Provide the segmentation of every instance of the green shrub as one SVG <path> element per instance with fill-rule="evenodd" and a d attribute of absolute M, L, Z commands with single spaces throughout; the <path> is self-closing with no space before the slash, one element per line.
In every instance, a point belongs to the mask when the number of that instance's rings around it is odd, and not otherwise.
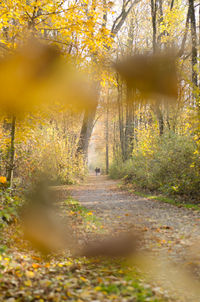
<path fill-rule="evenodd" d="M 133 183 L 143 189 L 154 190 L 169 194 L 189 195 L 192 197 L 200 196 L 200 159 L 197 151 L 197 147 L 191 137 L 179 136 L 174 134 L 169 136 L 169 134 L 158 139 L 156 147 L 151 153 L 145 152 L 140 148 L 134 150 L 131 160 L 124 162 L 114 162 L 110 170 L 110 176 L 113 178 L 124 178 L 125 181 Z"/>

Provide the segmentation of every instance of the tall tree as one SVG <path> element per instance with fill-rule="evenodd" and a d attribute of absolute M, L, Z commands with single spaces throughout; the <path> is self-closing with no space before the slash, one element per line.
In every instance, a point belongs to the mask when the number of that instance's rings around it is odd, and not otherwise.
<path fill-rule="evenodd" d="M 80 138 L 77 151 L 84 154 L 85 158 L 87 158 L 87 155 L 89 143 L 90 138 L 92 133 L 95 117 L 96 112 L 98 104 L 98 99 L 94 107 L 89 111 L 91 112 L 85 111 L 83 119 L 82 126 L 80 134 Z M 126 19 L 134 5 L 138 3 L 141 0 L 123 0 L 123 1 L 120 14 L 118 16 L 113 23 L 112 27 L 111 28 L 110 37 L 115 37 L 122 27 Z M 103 14 L 103 27 L 105 27 L 105 14 Z M 98 95 L 100 96 L 100 89 Z M 99 90 L 100 88 L 99 84 L 97 84 L 99 86 Z M 104 0 L 104 4 L 105 6 L 105 2 Z M 108 49 L 109 50 L 110 46 Z"/>
<path fill-rule="evenodd" d="M 153 49 L 154 53 L 156 52 L 157 48 L 157 0 L 151 0 L 151 9 L 152 25 L 152 32 L 153 30 L 152 39 Z"/>
<path fill-rule="evenodd" d="M 107 88 L 106 95 L 106 110 L 105 127 L 105 131 L 106 147 L 106 173 L 108 176 L 109 170 L 109 91 Z"/>
<path fill-rule="evenodd" d="M 192 68 L 192 77 L 193 89 L 196 89 L 198 86 L 198 77 L 196 69 L 197 67 L 197 40 L 196 21 L 194 4 L 194 0 L 188 0 L 189 2 L 189 10 L 190 26 L 191 30 L 192 46 L 192 56 L 191 60 Z M 200 105 L 198 102 L 198 96 L 194 94 L 197 99 L 197 104 L 199 107 L 200 110 Z"/>
<path fill-rule="evenodd" d="M 14 167 L 15 149 L 15 137 L 16 121 L 16 117 L 14 116 L 13 115 L 11 123 L 10 140 L 10 146 L 8 162 L 7 173 L 7 180 L 10 185 L 11 188 L 13 184 L 13 177 Z"/>

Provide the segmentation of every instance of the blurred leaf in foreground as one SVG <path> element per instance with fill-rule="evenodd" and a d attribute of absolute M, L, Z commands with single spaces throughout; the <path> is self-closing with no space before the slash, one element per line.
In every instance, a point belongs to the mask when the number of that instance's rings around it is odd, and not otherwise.
<path fill-rule="evenodd" d="M 64 225 L 59 216 L 59 212 L 57 207 L 54 201 L 55 197 L 53 192 L 48 186 L 48 182 L 41 178 L 36 185 L 32 188 L 28 194 L 28 201 L 22 210 L 21 218 L 22 222 L 23 232 L 25 237 L 32 245 L 32 246 L 43 254 L 48 254 L 54 252 L 58 252 L 66 247 L 70 248 L 72 242 L 72 238 L 70 236 L 70 232 L 67 225 Z"/>
<path fill-rule="evenodd" d="M 177 81 L 177 74 L 176 70 L 175 57 L 168 54 L 158 54 L 156 55 L 137 55 L 123 59 L 115 64 L 115 68 L 126 82 L 129 89 L 137 89 L 141 92 L 144 97 L 151 97 L 158 94 L 164 96 L 172 98 L 176 98 L 178 90 Z"/>
<path fill-rule="evenodd" d="M 0 104 L 1 110 L 14 114 L 30 111 L 44 103 L 57 102 L 63 103 L 64 106 L 69 106 L 79 110 L 92 106 L 95 96 L 95 94 L 90 81 L 78 72 L 75 69 L 69 61 L 64 57 L 59 49 L 52 45 L 41 43 L 37 40 L 36 40 L 26 42 L 23 46 L 18 48 L 15 53 L 5 56 L 0 62 L 0 79 L 1 83 L 0 100 Z"/>

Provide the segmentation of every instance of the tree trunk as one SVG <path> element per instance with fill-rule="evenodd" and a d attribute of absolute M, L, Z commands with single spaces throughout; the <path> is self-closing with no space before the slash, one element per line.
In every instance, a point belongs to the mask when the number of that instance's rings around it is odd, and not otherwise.
<path fill-rule="evenodd" d="M 126 94 L 126 116 L 125 135 L 125 158 L 126 160 L 130 158 L 133 149 L 134 131 L 134 107 L 133 103 L 134 95 L 135 91 L 132 89 L 127 89 Z M 128 33 L 128 54 L 131 56 L 133 53 L 134 30 L 134 16 L 131 16 L 129 32 Z"/>
<path fill-rule="evenodd" d="M 77 149 L 77 153 L 82 154 L 83 154 L 85 160 L 87 161 L 88 154 L 88 150 L 90 138 L 91 137 L 94 125 L 95 118 L 98 102 L 96 102 L 90 110 L 85 110 L 81 129 L 80 136 Z"/>
<path fill-rule="evenodd" d="M 133 94 L 133 91 L 127 91 L 126 111 L 126 118 L 125 137 L 125 158 L 126 160 L 130 158 L 133 149 L 134 131 L 134 117 L 133 102 L 130 101 L 130 93 Z"/>
<path fill-rule="evenodd" d="M 118 88 L 118 95 L 117 99 L 118 105 L 118 112 L 119 130 L 120 137 L 121 151 L 122 159 L 124 162 L 125 158 L 125 141 L 124 124 L 123 110 L 122 99 L 122 85 L 118 80 L 117 90 Z"/>
<path fill-rule="evenodd" d="M 107 93 L 107 102 L 106 117 L 106 173 L 108 176 L 109 170 L 109 96 Z"/>
<path fill-rule="evenodd" d="M 164 120 L 162 110 L 161 111 L 159 104 L 156 109 L 159 125 L 159 135 L 162 136 L 164 132 Z"/>
<path fill-rule="evenodd" d="M 157 49 L 157 27 L 156 23 L 157 17 L 157 0 L 151 0 L 151 9 L 152 23 L 153 37 L 152 35 L 153 48 L 153 52 L 155 53 Z"/>
<path fill-rule="evenodd" d="M 196 66 L 197 68 L 197 37 L 196 26 L 195 11 L 194 4 L 194 0 L 189 0 L 189 15 L 191 27 L 192 48 L 192 63 L 191 61 L 192 67 L 192 82 L 194 87 L 192 88 L 194 89 L 198 87 L 198 78 L 197 73 L 195 69 Z M 198 101 L 198 97 L 195 92 L 194 95 L 194 99 L 197 99 L 197 106 L 199 107 Z"/>
<path fill-rule="evenodd" d="M 117 142 L 116 144 L 116 124 L 114 120 L 113 127 L 113 158 L 115 159 L 117 154 L 116 149 L 117 149 L 116 146 Z"/>
<path fill-rule="evenodd" d="M 153 52 L 156 53 L 157 49 L 157 0 L 151 0 L 151 10 L 152 22 L 153 36 L 152 40 L 153 39 L 152 43 L 153 45 Z M 164 120 L 162 111 L 159 105 L 160 104 L 156 104 L 155 112 L 156 112 L 158 120 L 159 126 L 159 133 L 161 137 L 164 131 Z M 162 4 L 160 1 L 160 5 Z"/>
<path fill-rule="evenodd" d="M 199 7 L 199 36 L 198 43 L 200 46 L 200 4 Z M 199 72 L 200 70 L 200 48 L 199 50 Z M 200 75 L 199 77 L 199 91 L 200 89 Z"/>
<path fill-rule="evenodd" d="M 15 137 L 16 121 L 16 117 L 14 116 L 12 117 L 11 128 L 11 136 L 10 147 L 9 158 L 9 162 L 7 172 L 7 180 L 10 185 L 11 188 L 13 184 L 13 175 L 14 167 L 15 149 Z"/>

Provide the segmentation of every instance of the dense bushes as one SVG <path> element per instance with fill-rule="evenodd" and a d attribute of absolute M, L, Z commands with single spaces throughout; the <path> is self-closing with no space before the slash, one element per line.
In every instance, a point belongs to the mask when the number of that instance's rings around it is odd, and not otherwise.
<path fill-rule="evenodd" d="M 20 148 L 18 148 L 18 160 L 19 164 L 16 170 L 25 184 L 32 179 L 37 179 L 39 175 L 44 173 L 49 175 L 52 180 L 56 183 L 61 184 L 70 184 L 75 182 L 78 178 L 82 178 L 84 176 L 85 170 L 83 159 L 81 155 L 77 155 L 76 152 L 77 145 L 74 141 L 71 133 L 63 135 L 59 135 L 59 129 L 53 129 L 53 130 L 43 126 L 43 128 L 36 131 L 31 135 L 35 140 L 31 140 L 29 144 L 22 143 Z"/>
<path fill-rule="evenodd" d="M 123 178 L 128 182 L 134 183 L 138 187 L 142 189 L 154 190 L 169 194 L 175 194 L 195 196 L 200 196 L 200 160 L 196 144 L 190 136 L 181 136 L 169 133 L 156 140 L 149 142 L 150 146 L 149 149 L 145 149 L 144 141 L 140 143 L 140 145 L 135 147 L 131 159 L 123 163 L 120 161 L 115 161 L 110 170 L 110 176 L 113 178 Z"/>
<path fill-rule="evenodd" d="M 54 114 L 50 112 L 48 115 L 41 114 L 34 116 L 29 116 L 23 119 L 17 119 L 16 124 L 14 149 L 15 147 L 14 172 L 14 184 L 18 186 L 22 185 L 24 187 L 35 181 L 38 181 L 39 176 L 44 174 L 49 176 L 53 183 L 62 184 L 70 184 L 75 182 L 79 179 L 83 178 L 86 172 L 83 156 L 76 154 L 80 128 L 80 118 L 78 121 L 78 117 L 68 113 L 59 112 Z M 10 151 L 11 129 L 10 120 L 7 121 L 3 120 L 0 124 L 1 145 L 0 150 L 1 157 L 0 164 L 1 176 L 7 176 L 8 174 L 7 170 L 10 164 Z"/>

